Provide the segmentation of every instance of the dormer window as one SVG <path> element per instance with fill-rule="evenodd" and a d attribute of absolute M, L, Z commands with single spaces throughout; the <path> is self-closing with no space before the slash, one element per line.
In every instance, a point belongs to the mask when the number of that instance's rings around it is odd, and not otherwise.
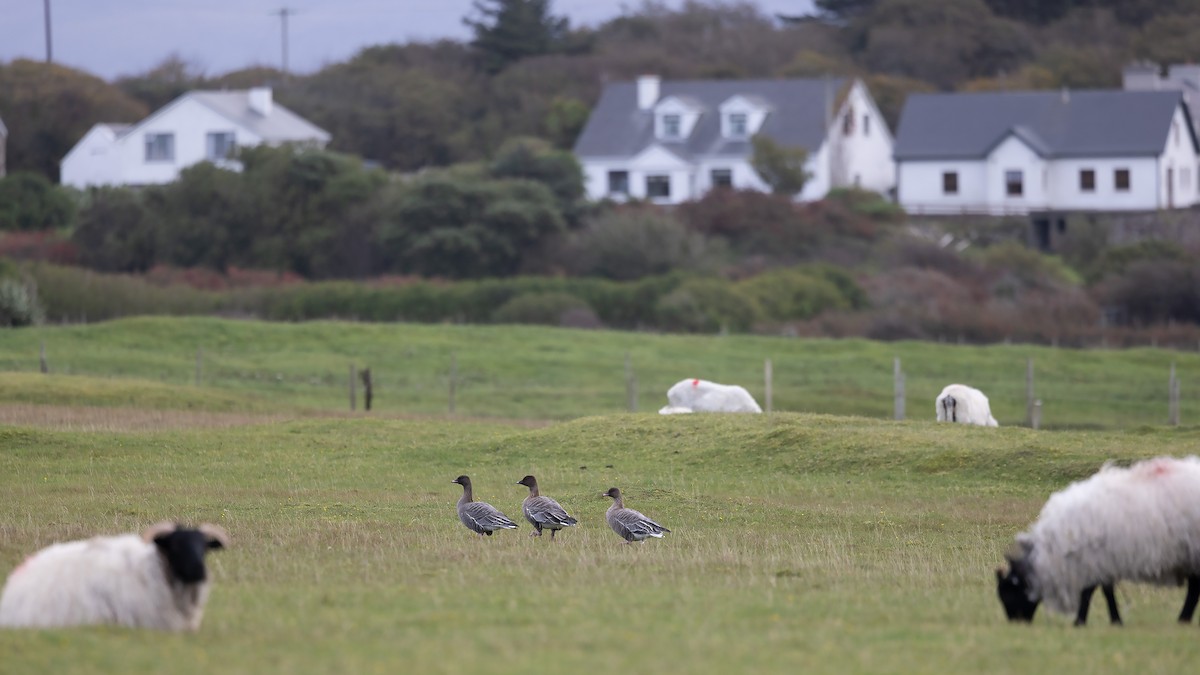
<path fill-rule="evenodd" d="M 679 138 L 681 135 L 681 117 L 677 114 L 667 114 L 662 117 L 663 131 L 664 138 Z"/>
<path fill-rule="evenodd" d="M 729 117 L 729 132 L 732 137 L 744 137 L 748 135 L 748 116 L 744 113 L 732 113 Z"/>

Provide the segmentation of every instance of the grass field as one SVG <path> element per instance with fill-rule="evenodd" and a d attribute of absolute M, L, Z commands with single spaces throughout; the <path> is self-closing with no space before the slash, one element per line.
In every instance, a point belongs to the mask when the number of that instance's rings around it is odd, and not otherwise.
<path fill-rule="evenodd" d="M 639 411 L 654 411 L 666 402 L 665 391 L 674 383 L 689 376 L 743 384 L 762 402 L 764 359 L 772 359 L 775 410 L 891 418 L 893 407 L 893 357 L 901 357 L 907 385 L 907 412 L 909 419 L 931 419 L 934 399 L 945 383 L 962 382 L 981 388 L 990 397 L 994 414 L 1003 426 L 1025 422 L 1025 359 L 1034 359 L 1036 396 L 1043 400 L 1043 425 L 1048 428 L 1123 428 L 1167 423 L 1167 373 L 1174 362 L 1181 381 L 1183 423 L 1200 419 L 1200 355 L 1166 350 L 1076 351 L 1022 345 L 978 347 L 909 342 L 882 343 L 859 340 L 814 340 L 745 336 L 708 337 L 556 329 L 543 327 L 328 323 L 283 324 L 196 318 L 153 318 L 0 332 L 0 403 L 119 406 L 220 411 L 347 410 L 349 365 L 370 366 L 376 385 L 377 413 L 422 415 L 446 413 L 452 358 L 456 360 L 456 410 L 461 416 L 561 420 L 626 411 L 625 356 L 628 352 L 637 380 Z M 37 378 L 39 348 L 44 343 L 52 378 Z M 197 351 L 202 349 L 201 387 L 195 386 Z"/>
<path fill-rule="evenodd" d="M 1041 615 L 1033 626 L 1007 626 L 994 593 L 992 571 L 1015 533 L 1031 521 L 1048 493 L 1093 471 L 1104 460 L 1193 452 L 1200 437 L 1198 429 L 1035 432 L 809 415 L 662 417 L 646 414 L 593 417 L 541 428 L 465 420 L 306 419 L 245 426 L 132 432 L 47 430 L 19 424 L 0 428 L 0 568 L 8 570 L 26 554 L 54 540 L 138 529 L 165 516 L 224 524 L 235 545 L 210 557 L 216 585 L 202 631 L 188 637 L 108 629 L 0 632 L 3 673 L 146 672 L 210 673 L 580 672 L 681 673 L 788 672 L 1182 672 L 1200 657 L 1200 628 L 1174 625 L 1183 591 L 1125 584 L 1118 589 L 1127 627 L 1110 628 L 1100 607 L 1088 629 L 1073 629 L 1065 618 Z M 512 483 L 529 471 L 582 522 L 554 542 L 528 538 L 529 527 L 481 540 L 457 523 L 453 506 L 461 490 L 449 480 L 463 471 L 473 476 L 480 497 L 516 516 L 525 489 Z M 627 547 L 604 525 L 602 489 L 622 486 L 630 503 L 674 530 L 663 540 Z"/>
<path fill-rule="evenodd" d="M 51 541 L 140 529 L 165 517 L 221 523 L 235 544 L 210 558 L 216 585 L 201 632 L 183 636 L 110 629 L 0 632 L 0 673 L 264 673 L 528 672 L 747 673 L 1181 672 L 1200 657 L 1200 628 L 1174 625 L 1184 591 L 1124 584 L 1117 589 L 1127 626 L 1109 628 L 1101 605 L 1083 631 L 1062 617 L 1040 615 L 1033 626 L 1008 626 L 995 596 L 993 570 L 1016 534 L 1033 520 L 1049 493 L 1095 471 L 1104 461 L 1196 452 L 1200 427 L 1164 428 L 1166 369 L 1173 360 L 1184 381 L 1184 425 L 1200 411 L 1185 395 L 1200 367 L 1198 356 L 1157 350 L 1108 352 L 740 337 L 684 337 L 521 328 L 323 323 L 295 325 L 197 319 L 151 319 L 0 333 L 0 574 Z M 657 409 L 669 384 L 690 374 L 744 383 L 759 397 L 763 357 L 776 363 L 776 408 L 806 412 L 755 416 L 671 416 L 623 413 L 625 352 L 637 369 L 643 411 Z M 530 472 L 581 521 L 555 541 L 530 539 L 528 526 L 481 540 L 457 523 L 459 473 L 471 474 L 479 496 L 519 519 L 520 477 Z M 987 429 L 929 423 L 936 391 L 953 379 L 984 386 L 1004 427 Z M 626 547 L 604 524 L 601 491 L 615 485 L 626 491 L 627 501 L 673 530 L 664 540 Z M 1069 429 L 1035 431 L 1005 424 L 1023 416 L 1025 356 L 1035 358 L 1049 422 Z M 377 411 L 346 412 L 344 382 L 349 362 L 371 365 L 379 382 Z M 890 422 L 892 355 L 905 361 L 913 422 Z M 449 354 L 459 361 L 458 415 L 445 415 Z M 204 385 L 193 385 L 196 347 L 205 349 Z M 53 374 L 35 373 L 43 340 Z"/>

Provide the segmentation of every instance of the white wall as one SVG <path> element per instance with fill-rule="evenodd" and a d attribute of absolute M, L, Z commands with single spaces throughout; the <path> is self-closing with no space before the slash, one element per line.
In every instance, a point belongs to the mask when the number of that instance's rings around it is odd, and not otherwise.
<path fill-rule="evenodd" d="M 106 125 L 99 124 L 92 127 L 62 160 L 60 170 L 60 182 L 64 185 L 82 189 L 92 185 L 113 185 L 121 183 L 121 167 L 117 159 L 116 138 L 112 129 Z"/>
<path fill-rule="evenodd" d="M 1105 158 L 1091 159 L 1062 159 L 1054 162 L 1053 170 L 1055 187 L 1054 208 L 1087 211 L 1153 210 L 1159 207 L 1157 194 L 1159 190 L 1158 159 L 1143 158 L 1114 159 Z M 1095 191 L 1085 193 L 1080 186 L 1080 172 L 1087 169 L 1093 170 L 1095 174 Z M 1115 172 L 1119 169 L 1128 169 L 1130 173 L 1130 190 L 1118 191 L 1115 186 Z"/>
<path fill-rule="evenodd" d="M 987 176 L 986 165 L 983 161 L 966 161 L 962 160 L 948 161 L 931 160 L 927 161 L 908 161 L 900 163 L 898 169 L 897 202 L 911 213 L 945 213 L 981 211 L 986 209 Z M 954 195 L 943 194 L 943 176 L 944 172 L 958 172 L 958 192 Z"/>
<path fill-rule="evenodd" d="M 696 171 L 688 164 L 672 153 L 658 146 L 652 146 L 631 160 L 618 158 L 589 159 L 582 162 L 587 193 L 589 198 L 595 200 L 611 197 L 621 198 L 608 193 L 608 172 L 613 171 L 627 171 L 629 176 L 629 198 L 646 199 L 646 181 L 649 176 L 666 175 L 670 182 L 670 197 L 666 199 L 655 199 L 655 203 L 674 204 L 689 200 L 695 194 L 697 181 Z"/>
<path fill-rule="evenodd" d="M 135 185 L 168 183 L 176 179 L 181 169 L 206 160 L 206 140 L 208 132 L 234 132 L 237 145 L 256 145 L 262 142 L 260 138 L 204 105 L 190 99 L 183 99 L 147 119 L 118 142 L 119 161 L 123 169 L 122 183 Z M 146 161 L 145 141 L 147 134 L 174 133 L 174 159 L 170 161 Z"/>
<path fill-rule="evenodd" d="M 844 186 L 856 186 L 886 194 L 896 185 L 895 163 L 892 158 L 893 139 L 885 120 L 862 83 L 856 79 L 830 131 L 831 138 L 841 145 L 841 150 L 845 159 Z M 843 120 L 845 115 L 852 111 L 855 118 L 854 127 L 850 135 L 843 134 Z"/>
<path fill-rule="evenodd" d="M 1046 210 L 1050 191 L 1049 176 L 1050 172 L 1047 163 L 1023 141 L 1015 136 L 1010 135 L 993 149 L 986 162 L 985 200 L 993 212 L 1010 213 L 1026 213 L 1032 210 Z M 1022 194 L 1018 196 L 1008 195 L 1006 175 L 1008 171 L 1020 171 L 1022 178 Z"/>

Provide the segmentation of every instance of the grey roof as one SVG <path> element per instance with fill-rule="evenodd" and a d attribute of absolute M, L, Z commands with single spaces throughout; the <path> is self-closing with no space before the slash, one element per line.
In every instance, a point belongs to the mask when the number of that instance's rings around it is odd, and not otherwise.
<path fill-rule="evenodd" d="M 915 94 L 908 97 L 902 113 L 895 140 L 894 155 L 896 160 L 982 158 L 1009 135 L 1017 135 L 1043 157 L 1151 156 L 1161 154 L 1166 144 L 1172 118 L 1183 99 L 1179 91 L 1088 90 L 1082 91 L 997 92 L 946 94 Z"/>
<path fill-rule="evenodd" d="M 303 141 L 317 139 L 329 142 L 330 134 L 281 105 L 277 102 L 273 102 L 270 114 L 266 116 L 258 114 L 249 107 L 249 90 L 232 90 L 230 91 L 194 91 L 184 95 L 202 103 L 225 117 L 250 130 L 269 142 Z"/>
<path fill-rule="evenodd" d="M 679 141 L 664 141 L 654 137 L 652 110 L 638 110 L 637 105 L 637 86 L 633 81 L 606 85 L 574 147 L 578 156 L 599 157 L 632 157 L 654 144 L 662 145 L 684 158 L 700 156 L 744 156 L 752 152 L 749 139 L 727 139 L 720 134 L 719 106 L 733 96 L 741 95 L 752 101 L 764 103 L 771 109 L 759 132 L 786 146 L 800 146 L 814 153 L 824 141 L 828 124 L 827 113 L 848 81 L 843 78 L 816 78 L 812 79 L 748 80 L 665 80 L 661 82 L 659 101 L 671 96 L 694 100 L 702 109 L 699 121 L 689 136 Z"/>

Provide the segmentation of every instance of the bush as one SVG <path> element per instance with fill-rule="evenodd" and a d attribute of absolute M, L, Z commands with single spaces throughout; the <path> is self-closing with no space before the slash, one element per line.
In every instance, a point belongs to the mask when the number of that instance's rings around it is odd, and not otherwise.
<path fill-rule="evenodd" d="M 703 235 L 693 232 L 673 217 L 646 207 L 626 207 L 608 211 L 588 221 L 583 230 L 575 233 L 568 238 L 564 255 L 569 272 L 584 276 L 600 276 L 617 280 L 629 280 L 664 274 L 676 270 L 697 270 L 705 268 L 710 254 L 709 242 Z"/>
<path fill-rule="evenodd" d="M 718 279 L 690 279 L 660 298 L 656 306 L 657 322 L 660 329 L 681 332 L 714 332 L 721 330 L 743 332 L 749 330 L 763 317 L 756 299 L 738 291 L 729 282 Z"/>
<path fill-rule="evenodd" d="M 787 321 L 810 318 L 826 310 L 843 310 L 852 308 L 852 301 L 844 296 L 836 284 L 822 276 L 818 270 L 816 274 L 799 269 L 787 269 L 769 272 L 738 283 L 737 287 L 740 292 L 756 300 L 765 318 L 777 321 Z"/>
<path fill-rule="evenodd" d="M 516 296 L 496 309 L 492 316 L 493 323 L 537 324 L 558 326 L 564 324 L 564 320 L 569 317 L 574 321 L 586 324 L 586 313 L 596 316 L 586 302 L 569 293 L 553 292 L 535 292 Z"/>
<path fill-rule="evenodd" d="M 68 228 L 72 225 L 75 214 L 75 205 L 66 189 L 53 184 L 40 174 L 23 171 L 16 171 L 0 179 L 0 230 L 14 230 L 27 231 Z"/>
<path fill-rule="evenodd" d="M 0 327 L 19 327 L 32 325 L 40 323 L 44 320 L 44 312 L 39 302 L 35 288 L 28 284 L 24 284 L 12 278 L 2 278 L 0 282 Z"/>

